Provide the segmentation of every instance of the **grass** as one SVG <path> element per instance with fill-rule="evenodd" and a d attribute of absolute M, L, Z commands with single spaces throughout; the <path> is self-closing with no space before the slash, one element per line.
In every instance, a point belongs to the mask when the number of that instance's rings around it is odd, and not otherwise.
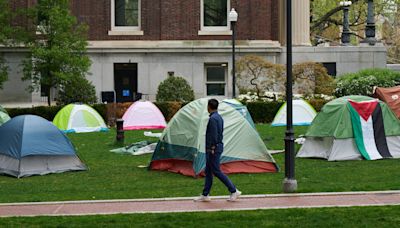
<path fill-rule="evenodd" d="M 204 179 L 197 179 L 167 172 L 149 171 L 145 168 L 138 168 L 139 165 L 148 165 L 151 155 L 134 156 L 111 153 L 109 150 L 116 147 L 114 144 L 115 130 L 108 133 L 69 134 L 69 136 L 78 150 L 80 158 L 89 166 L 90 170 L 82 172 L 71 172 L 41 176 L 36 176 L 18 179 L 6 176 L 0 176 L 0 202 L 52 201 L 73 200 L 108 199 L 168 197 L 191 196 L 198 195 L 201 191 Z M 400 160 L 362 161 L 332 162 L 316 159 L 296 159 L 296 174 L 300 192 L 362 191 L 373 190 L 389 190 L 400 189 L 400 180 L 398 176 Z M 283 154 L 273 155 L 282 170 L 278 173 L 250 174 L 240 174 L 230 175 L 230 177 L 240 190 L 247 194 L 281 193 L 284 166 L 283 165 L 284 158 Z M 283 149 L 284 128 L 273 128 L 268 125 L 258 125 L 257 128 L 270 149 Z M 134 142 L 146 139 L 141 131 L 136 132 L 126 132 L 126 142 Z M 212 195 L 222 195 L 227 194 L 225 187 L 216 180 Z M 304 134 L 307 129 L 303 127 L 296 127 L 296 134 Z"/>
<path fill-rule="evenodd" d="M 397 227 L 400 223 L 400 206 L 387 206 L 383 207 L 364 207 L 342 208 L 304 209 L 264 210 L 250 211 L 228 212 L 178 213 L 156 214 L 109 215 L 96 216 L 62 217 L 7 218 L 0 219 L 0 226 L 5 227 L 112 227 L 214 227 Z"/>

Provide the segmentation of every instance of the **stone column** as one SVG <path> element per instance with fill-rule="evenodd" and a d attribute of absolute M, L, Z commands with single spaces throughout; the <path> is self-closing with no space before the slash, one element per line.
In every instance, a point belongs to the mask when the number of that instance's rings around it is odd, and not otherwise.
<path fill-rule="evenodd" d="M 292 21 L 293 29 L 293 46 L 311 46 L 310 37 L 310 0 L 292 0 L 292 6 L 293 8 L 292 13 L 293 23 Z M 285 18 L 285 0 L 281 0 L 279 4 L 280 12 L 280 25 L 281 29 L 280 36 L 280 41 L 283 46 L 286 42 L 285 23 L 286 25 Z"/>
<path fill-rule="evenodd" d="M 311 45 L 310 40 L 310 0 L 292 0 L 293 8 L 292 12 L 293 14 L 293 45 L 298 46 L 309 46 Z"/>

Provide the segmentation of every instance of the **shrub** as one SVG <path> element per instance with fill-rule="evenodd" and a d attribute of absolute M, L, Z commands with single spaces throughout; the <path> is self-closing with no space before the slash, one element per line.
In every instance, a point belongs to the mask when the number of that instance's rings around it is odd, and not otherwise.
<path fill-rule="evenodd" d="M 57 104 L 60 105 L 66 105 L 72 103 L 78 103 L 93 104 L 97 102 L 97 100 L 95 88 L 86 78 L 78 76 L 71 80 L 69 80 L 62 85 L 58 95 Z"/>
<path fill-rule="evenodd" d="M 335 86 L 333 77 L 328 74 L 327 70 L 322 64 L 314 62 L 306 62 L 302 63 L 298 63 L 293 66 L 293 71 L 295 90 L 296 93 L 305 94 L 319 94 L 332 95 L 335 90 Z"/>
<path fill-rule="evenodd" d="M 237 65 L 237 79 L 236 83 L 241 93 L 246 93 L 250 91 L 254 91 L 258 97 L 262 97 L 265 91 L 279 91 L 284 89 L 285 75 L 285 69 L 284 65 L 271 63 L 261 56 L 253 55 L 246 55 L 238 60 L 236 63 Z"/>
<path fill-rule="evenodd" d="M 171 101 L 182 102 L 186 102 L 193 101 L 194 99 L 194 94 L 193 90 L 186 80 L 181 77 L 171 76 L 162 82 L 161 82 L 158 88 L 156 98 L 157 102 L 166 102 Z"/>
<path fill-rule="evenodd" d="M 94 108 L 92 109 L 94 109 L 101 115 L 105 122 L 106 123 L 108 123 L 107 112 L 107 108 L 105 104 L 95 104 L 91 106 Z"/>
<path fill-rule="evenodd" d="M 160 109 L 166 120 L 167 121 L 169 121 L 184 105 L 184 103 L 180 102 L 158 102 L 154 104 Z"/>
<path fill-rule="evenodd" d="M 322 108 L 325 104 L 329 102 L 329 101 L 326 100 L 321 98 L 313 98 L 308 100 L 307 100 L 311 106 L 313 106 L 316 111 L 319 112 L 320 112 Z"/>
<path fill-rule="evenodd" d="M 400 73 L 392 70 L 386 69 L 365 69 L 367 70 L 362 70 L 356 73 L 352 73 L 346 74 L 340 77 L 336 81 L 336 86 L 335 95 L 338 97 L 352 95 L 357 95 L 372 96 L 374 86 L 383 87 L 392 87 L 400 84 Z"/>
<path fill-rule="evenodd" d="M 281 106 L 284 102 L 273 101 L 271 102 L 262 102 L 258 101 L 256 102 L 249 102 L 245 104 L 247 107 L 255 123 L 268 123 L 272 122 L 276 114 Z"/>
<path fill-rule="evenodd" d="M 157 106 L 167 121 L 169 121 L 168 117 L 171 116 L 172 116 L 176 113 L 170 113 L 169 104 L 169 102 L 155 102 L 154 104 Z"/>

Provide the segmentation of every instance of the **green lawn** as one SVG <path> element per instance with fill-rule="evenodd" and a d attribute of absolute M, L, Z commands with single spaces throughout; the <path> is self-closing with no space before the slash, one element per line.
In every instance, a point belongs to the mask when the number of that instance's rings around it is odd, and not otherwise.
<path fill-rule="evenodd" d="M 138 168 L 139 165 L 148 165 L 151 155 L 135 156 L 116 154 L 108 151 L 114 147 L 115 130 L 108 133 L 70 134 L 69 136 L 77 148 L 81 159 L 89 166 L 90 170 L 83 172 L 72 172 L 42 176 L 35 176 L 21 179 L 5 176 L 0 176 L 0 202 L 47 201 L 134 198 L 192 196 L 200 194 L 204 179 L 197 179 L 167 172 L 149 171 L 145 168 Z M 398 178 L 400 160 L 332 162 L 315 159 L 296 159 L 296 174 L 300 192 L 359 191 L 364 190 L 387 190 L 400 189 L 400 178 Z M 274 155 L 282 171 L 278 173 L 252 174 L 236 174 L 230 176 L 239 189 L 246 194 L 281 193 L 283 175 L 283 154 Z M 270 149 L 283 149 L 284 128 L 273 128 L 268 125 L 258 125 L 258 130 Z M 126 142 L 134 142 L 146 139 L 141 132 L 128 132 L 126 136 Z M 222 183 L 216 181 L 212 194 L 217 195 L 228 194 Z M 299 126 L 296 130 L 296 134 L 305 134 L 306 128 Z"/>
<path fill-rule="evenodd" d="M 91 216 L 65 217 L 4 218 L 0 220 L 0 226 L 5 227 L 111 227 L 389 227 L 391 228 L 400 225 L 400 206 L 388 206 L 386 207 L 364 207 L 342 208 L 306 209 L 264 210 L 250 211 L 228 212 L 177 213 L 171 214 L 146 214 Z"/>

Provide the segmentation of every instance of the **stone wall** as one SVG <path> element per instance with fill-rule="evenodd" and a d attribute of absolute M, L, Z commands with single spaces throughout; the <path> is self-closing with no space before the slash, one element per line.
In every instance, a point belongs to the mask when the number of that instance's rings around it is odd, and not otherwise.
<path fill-rule="evenodd" d="M 87 77 L 95 85 L 98 97 L 100 98 L 101 91 L 114 91 L 114 63 L 138 63 L 138 92 L 149 94 L 148 99 L 154 100 L 159 83 L 168 77 L 168 72 L 172 71 L 175 75 L 185 77 L 193 88 L 197 98 L 206 96 L 205 86 L 206 78 L 204 64 L 209 63 L 224 63 L 228 66 L 227 85 L 227 98 L 232 95 L 232 63 L 230 42 L 221 41 L 189 41 L 152 42 L 124 41 L 113 42 L 107 41 L 90 42 L 89 54 L 93 63 L 91 67 L 90 73 Z M 294 47 L 294 63 L 311 61 L 325 63 L 336 63 L 337 75 L 356 71 L 367 68 L 386 68 L 386 49 L 382 46 L 358 46 L 354 47 Z M 40 94 L 28 94 L 25 89 L 28 83 L 20 81 L 22 73 L 19 67 L 23 54 L 6 52 L 7 60 L 12 63 L 11 68 L 10 80 L 5 84 L 5 89 L 0 92 L 0 102 L 6 105 L 12 103 L 24 104 L 26 106 L 37 105 L 40 100 Z M 284 64 L 286 59 L 285 48 L 280 47 L 279 43 L 267 41 L 247 41 L 243 41 L 238 44 L 237 58 L 249 54 L 260 55 L 266 58 L 269 62 Z"/>

